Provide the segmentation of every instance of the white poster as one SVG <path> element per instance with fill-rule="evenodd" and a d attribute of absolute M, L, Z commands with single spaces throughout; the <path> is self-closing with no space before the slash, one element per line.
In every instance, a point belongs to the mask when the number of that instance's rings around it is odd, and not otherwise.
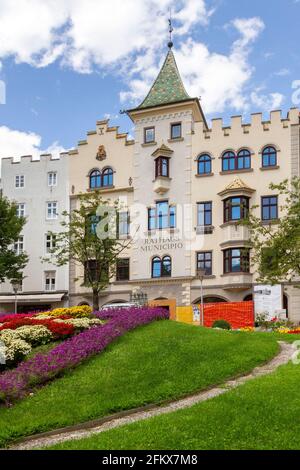
<path fill-rule="evenodd" d="M 200 308 L 197 306 L 193 306 L 193 322 L 200 322 Z"/>
<path fill-rule="evenodd" d="M 255 315 L 267 314 L 267 318 L 270 320 L 273 318 L 278 316 L 278 312 L 282 310 L 282 285 L 276 285 L 272 286 L 270 285 L 259 285 L 254 287 L 254 297 Z"/>

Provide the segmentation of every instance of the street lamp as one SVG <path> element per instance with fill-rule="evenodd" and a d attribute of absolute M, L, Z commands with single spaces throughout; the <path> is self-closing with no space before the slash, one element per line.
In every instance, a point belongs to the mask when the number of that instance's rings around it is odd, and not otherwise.
<path fill-rule="evenodd" d="M 204 306 L 203 287 L 203 281 L 205 277 L 206 273 L 206 271 L 207 270 L 199 268 L 201 269 L 197 269 L 197 278 L 200 280 L 201 284 L 201 302 L 200 321 L 200 326 L 203 326 L 204 324 Z"/>
<path fill-rule="evenodd" d="M 15 314 L 17 314 L 17 300 L 18 302 L 17 295 L 20 290 L 21 290 L 22 284 L 20 280 L 16 279 L 15 279 L 11 281 L 11 286 L 12 284 L 13 291 L 15 295 Z"/>

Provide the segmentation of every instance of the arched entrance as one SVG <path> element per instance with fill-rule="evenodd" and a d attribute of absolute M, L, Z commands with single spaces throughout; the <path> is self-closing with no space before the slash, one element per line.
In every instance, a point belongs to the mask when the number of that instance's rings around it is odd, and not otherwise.
<path fill-rule="evenodd" d="M 289 316 L 289 304 L 288 297 L 285 293 L 283 296 L 283 309 L 287 310 L 286 311 L 286 318 L 290 317 Z"/>
<path fill-rule="evenodd" d="M 227 303 L 228 301 L 228 300 L 222 297 L 216 296 L 205 296 L 203 300 L 204 300 L 204 304 L 222 303 Z M 201 298 L 197 298 L 193 303 L 194 304 L 201 304 Z"/>
<path fill-rule="evenodd" d="M 253 294 L 250 294 L 246 296 L 246 297 L 242 300 L 246 302 L 247 301 L 253 301 Z"/>

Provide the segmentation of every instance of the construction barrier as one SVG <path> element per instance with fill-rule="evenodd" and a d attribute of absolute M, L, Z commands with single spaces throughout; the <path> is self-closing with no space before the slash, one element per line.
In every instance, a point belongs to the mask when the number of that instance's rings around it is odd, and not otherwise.
<path fill-rule="evenodd" d="M 213 323 L 218 320 L 225 320 L 230 324 L 233 329 L 239 329 L 245 327 L 250 327 L 254 326 L 254 304 L 252 300 L 247 302 L 225 303 L 204 304 L 204 325 L 207 327 L 212 327 Z M 181 307 L 177 307 L 176 312 L 176 317 L 177 321 L 190 324 L 199 325 L 199 318 L 195 312 L 195 307 L 200 311 L 201 305 L 197 305 L 195 306 Z"/>

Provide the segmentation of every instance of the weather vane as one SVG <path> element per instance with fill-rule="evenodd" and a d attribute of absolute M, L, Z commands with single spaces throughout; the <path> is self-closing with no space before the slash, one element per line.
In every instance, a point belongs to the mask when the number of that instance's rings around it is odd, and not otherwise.
<path fill-rule="evenodd" d="M 172 13 L 170 8 L 170 17 L 168 21 L 169 21 L 169 29 L 170 39 L 168 45 L 169 48 L 171 49 L 173 46 L 172 35 L 174 28 L 173 30 L 172 21 Z"/>

